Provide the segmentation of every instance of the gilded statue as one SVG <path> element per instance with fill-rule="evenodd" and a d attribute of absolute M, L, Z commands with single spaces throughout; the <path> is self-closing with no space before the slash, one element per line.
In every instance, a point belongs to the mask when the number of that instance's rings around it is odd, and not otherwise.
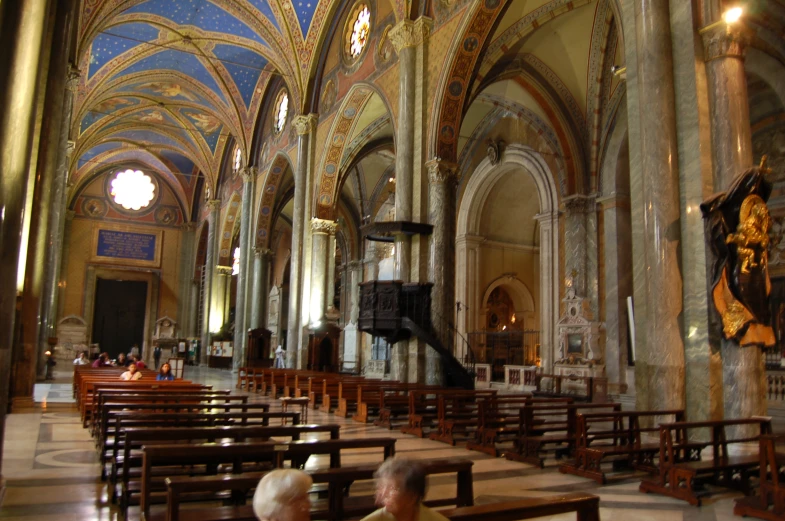
<path fill-rule="evenodd" d="M 765 156 L 760 166 L 751 168 L 735 178 L 726 192 L 716 194 L 701 205 L 705 225 L 706 239 L 711 251 L 712 262 L 711 269 L 712 298 L 714 307 L 722 322 L 722 333 L 725 338 L 737 342 L 739 346 L 772 347 L 776 342 L 773 330 L 769 299 L 771 284 L 768 272 L 769 231 L 772 223 L 766 202 L 772 192 L 772 183 L 765 178 L 770 171 L 765 167 Z"/>

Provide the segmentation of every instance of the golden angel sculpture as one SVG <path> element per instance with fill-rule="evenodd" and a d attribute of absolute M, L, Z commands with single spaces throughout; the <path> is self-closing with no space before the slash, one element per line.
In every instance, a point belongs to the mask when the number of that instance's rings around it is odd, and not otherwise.
<path fill-rule="evenodd" d="M 772 192 L 772 185 L 766 178 L 765 156 L 760 166 L 751 168 L 735 178 L 728 190 L 713 196 L 702 204 L 701 208 L 705 222 L 706 239 L 711 251 L 711 286 L 713 303 L 721 318 L 723 335 L 727 339 L 736 341 L 739 346 L 771 347 L 775 345 L 775 337 L 771 323 L 771 313 L 769 303 L 771 284 L 768 272 L 769 231 L 771 226 L 771 220 L 766 202 Z"/>

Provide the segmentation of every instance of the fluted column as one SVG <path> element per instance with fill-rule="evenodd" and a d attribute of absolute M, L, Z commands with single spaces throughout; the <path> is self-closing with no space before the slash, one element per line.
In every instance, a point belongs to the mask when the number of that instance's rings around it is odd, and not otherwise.
<path fill-rule="evenodd" d="M 682 280 L 679 252 L 681 238 L 678 159 L 672 53 L 669 7 L 667 0 L 644 0 L 635 4 L 635 17 L 637 33 L 637 88 L 640 99 L 645 100 L 646 106 L 640 113 L 640 172 L 642 188 L 642 222 L 636 224 L 643 227 L 642 242 L 633 252 L 643 257 L 644 269 L 634 275 L 646 278 L 642 285 L 636 284 L 635 302 L 645 301 L 645 316 L 636 315 L 636 322 L 642 330 L 636 349 L 636 368 L 637 406 L 640 410 L 659 408 L 676 409 L 685 407 L 685 372 L 684 343 L 681 335 L 680 318 L 683 309 Z"/>
<path fill-rule="evenodd" d="M 297 163 L 294 174 L 295 185 L 293 203 L 293 215 L 289 294 L 289 307 L 287 331 L 286 367 L 299 367 L 298 363 L 301 347 L 301 336 L 303 261 L 303 242 L 304 224 L 307 218 L 304 214 L 306 193 L 306 186 L 311 136 L 315 133 L 317 118 L 313 113 L 305 116 L 298 116 L 294 118 L 293 125 L 298 135 L 297 152 Z"/>
<path fill-rule="evenodd" d="M 429 220 L 433 227 L 431 238 L 428 272 L 429 281 L 433 283 L 431 297 L 431 305 L 432 323 L 444 346 L 450 351 L 454 351 L 455 267 L 455 247 L 456 197 L 455 184 L 456 166 L 436 159 L 425 163 L 429 173 Z M 444 384 L 441 355 L 432 348 L 426 348 L 426 383 L 436 385 Z"/>
<path fill-rule="evenodd" d="M 713 166 L 714 192 L 726 191 L 736 175 L 753 166 L 753 156 L 748 94 L 744 63 L 745 52 L 750 39 L 749 32 L 741 23 L 730 25 L 720 22 L 701 31 L 704 47 L 709 97 Z M 739 347 L 736 341 L 721 339 L 723 367 L 724 413 L 726 418 L 736 418 L 767 414 L 766 392 L 767 388 L 764 357 L 759 347 Z"/>
<path fill-rule="evenodd" d="M 8 402 L 8 387 L 11 365 L 11 354 L 15 324 L 17 289 L 17 274 L 24 205 L 26 195 L 31 142 L 33 138 L 32 122 L 45 25 L 50 2 L 38 0 L 18 0 L 4 3 L 0 23 L 0 48 L 4 49 L 0 55 L 0 97 L 3 109 L 0 116 L 0 230 L 0 326 L 0 382 L 5 383 L 0 388 L 0 447 L 3 443 L 5 418 Z M 5 491 L 5 481 L 2 477 L 2 460 L 0 455 L 0 495 Z"/>
<path fill-rule="evenodd" d="M 235 370 L 246 365 L 247 323 L 247 311 L 249 307 L 247 303 L 248 293 L 247 287 L 251 278 L 248 271 L 251 246 L 251 223 L 256 169 L 252 167 L 243 167 L 240 173 L 243 179 L 243 188 L 239 242 L 240 246 L 240 269 L 238 275 L 235 311 L 234 347 L 233 356 L 233 366 Z"/>
<path fill-rule="evenodd" d="M 330 236 L 334 236 L 337 226 L 337 222 L 315 218 L 311 220 L 312 251 L 310 297 L 310 307 L 309 312 L 310 324 L 311 328 L 318 328 L 326 320 L 327 300 L 328 290 L 327 286 L 328 278 L 327 274 L 329 263 L 329 252 Z"/>
<path fill-rule="evenodd" d="M 219 235 L 218 229 L 221 203 L 219 199 L 207 200 L 207 205 L 210 210 L 208 217 L 208 230 L 206 260 L 205 264 L 203 306 L 203 321 L 201 335 L 201 350 L 200 363 L 206 363 L 207 359 L 208 348 L 210 343 L 210 321 L 213 305 L 213 280 L 215 276 L 215 271 L 218 239 Z"/>
<path fill-rule="evenodd" d="M 249 329 L 254 329 L 266 327 L 266 320 L 269 295 L 270 265 L 273 254 L 272 250 L 265 248 L 254 247 L 253 280 L 253 290 L 250 296 L 251 302 L 251 308 Z"/>

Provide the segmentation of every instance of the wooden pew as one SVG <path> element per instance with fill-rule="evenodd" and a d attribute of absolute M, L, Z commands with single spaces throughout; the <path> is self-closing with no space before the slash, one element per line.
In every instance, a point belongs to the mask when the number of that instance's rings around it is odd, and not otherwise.
<path fill-rule="evenodd" d="M 599 508 L 599 497 L 587 494 L 574 493 L 542 498 L 532 498 L 475 506 L 441 510 L 440 513 L 452 521 L 516 521 L 526 519 L 555 516 L 561 514 L 575 512 L 577 521 L 600 521 Z"/>
<path fill-rule="evenodd" d="M 233 474 L 243 473 L 244 464 L 270 462 L 270 466 L 281 468 L 285 460 L 291 461 L 293 467 L 301 467 L 312 455 L 328 455 L 330 460 L 330 468 L 341 467 L 341 450 L 381 448 L 383 459 L 393 456 L 395 452 L 395 438 L 366 438 L 364 439 L 277 442 L 179 445 L 156 445 L 143 447 L 143 460 L 141 490 L 139 496 L 143 519 L 149 515 L 153 491 L 159 489 L 157 480 L 166 477 L 162 468 L 188 465 L 193 472 L 197 466 L 205 466 L 205 472 L 221 465 L 229 465 Z"/>
<path fill-rule="evenodd" d="M 595 411 L 621 412 L 621 404 L 614 404 L 564 403 L 552 403 L 535 403 L 521 408 L 519 412 L 519 430 L 521 434 L 514 440 L 512 450 L 504 452 L 503 456 L 507 459 L 527 463 L 544 468 L 544 453 L 553 451 L 557 458 L 573 455 L 577 444 L 577 414 Z"/>
<path fill-rule="evenodd" d="M 478 424 L 478 400 L 492 396 L 496 394 L 496 390 L 484 390 L 464 391 L 452 389 L 448 390 L 442 389 L 438 394 L 438 427 L 436 431 L 429 434 L 429 438 L 446 443 L 453 446 L 462 441 L 466 441 L 474 437 Z"/>
<path fill-rule="evenodd" d="M 659 480 L 655 481 L 643 481 L 639 488 L 641 492 L 654 492 L 684 500 L 699 507 L 704 493 L 702 486 L 706 483 L 737 489 L 749 496 L 751 475 L 759 471 L 760 455 L 733 455 L 728 452 L 729 445 L 754 442 L 759 443 L 761 435 L 771 434 L 771 419 L 766 417 L 754 417 L 747 419 L 736 419 L 716 421 L 667 423 L 660 425 Z M 749 436 L 742 435 L 733 438 L 727 429 L 741 426 L 754 426 L 756 434 Z M 709 429 L 711 438 L 703 443 L 690 440 L 690 432 L 699 429 Z M 702 449 L 711 447 L 712 459 L 701 461 L 700 456 Z"/>
<path fill-rule="evenodd" d="M 782 449 L 785 442 L 785 435 L 761 435 L 759 445 L 760 462 L 759 469 L 759 487 L 756 495 L 737 499 L 734 506 L 734 514 L 738 516 L 749 516 L 774 521 L 785 521 L 785 485 L 780 470 L 785 463 L 785 452 L 776 450 L 778 446 Z"/>
<path fill-rule="evenodd" d="M 641 419 L 649 418 L 653 421 L 666 417 L 672 418 L 679 423 L 684 420 L 684 409 L 673 410 L 608 412 L 578 414 L 577 419 L 576 453 L 574 461 L 566 463 L 559 468 L 560 472 L 577 475 L 595 480 L 600 484 L 605 484 L 608 478 L 602 468 L 603 464 L 612 463 L 614 470 L 625 469 L 632 469 L 655 473 L 659 470 L 654 462 L 659 451 L 659 444 L 645 439 L 659 430 L 658 426 L 645 427 L 641 425 Z"/>
<path fill-rule="evenodd" d="M 329 439 L 335 440 L 339 439 L 340 426 L 335 424 L 325 425 L 204 427 L 200 428 L 137 428 L 129 429 L 124 432 L 123 453 L 116 456 L 112 464 L 111 482 L 112 499 L 116 498 L 116 489 L 119 481 L 120 487 L 121 508 L 125 509 L 135 499 L 134 494 L 141 491 L 141 484 L 138 480 L 142 475 L 143 454 L 142 446 L 167 445 L 176 443 L 180 446 L 195 445 L 202 443 L 213 443 L 218 440 L 225 442 L 268 441 L 274 437 L 290 437 L 293 441 L 300 440 L 303 435 L 324 433 L 329 435 Z"/>
<path fill-rule="evenodd" d="M 340 520 L 368 515 L 376 509 L 373 496 L 351 496 L 351 486 L 354 482 L 372 479 L 378 465 L 364 465 L 356 467 L 324 469 L 309 472 L 315 485 L 327 484 L 328 488 L 328 500 L 312 502 L 312 518 Z M 186 516 L 180 514 L 180 506 L 184 498 L 198 494 L 207 494 L 211 497 L 221 492 L 232 491 L 231 497 L 239 503 L 245 503 L 245 499 L 256 486 L 265 472 L 235 475 L 194 477 L 172 477 L 166 479 L 167 493 L 167 512 L 153 512 L 147 521 L 178 521 Z M 456 492 L 454 496 L 436 500 L 425 500 L 425 504 L 432 507 L 448 505 L 467 506 L 473 505 L 472 461 L 460 458 L 423 460 L 426 475 L 456 474 Z M 243 504 L 216 508 L 187 511 L 187 520 L 192 521 L 217 521 L 229 519 L 255 521 L 251 506 Z"/>

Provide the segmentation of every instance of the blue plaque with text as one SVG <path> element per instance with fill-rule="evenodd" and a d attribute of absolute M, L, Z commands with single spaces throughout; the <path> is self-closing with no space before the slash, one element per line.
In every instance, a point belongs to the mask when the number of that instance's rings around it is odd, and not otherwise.
<path fill-rule="evenodd" d="M 98 231 L 97 252 L 97 256 L 145 261 L 156 261 L 156 242 L 157 236 L 153 234 L 134 233 L 102 229 Z"/>

